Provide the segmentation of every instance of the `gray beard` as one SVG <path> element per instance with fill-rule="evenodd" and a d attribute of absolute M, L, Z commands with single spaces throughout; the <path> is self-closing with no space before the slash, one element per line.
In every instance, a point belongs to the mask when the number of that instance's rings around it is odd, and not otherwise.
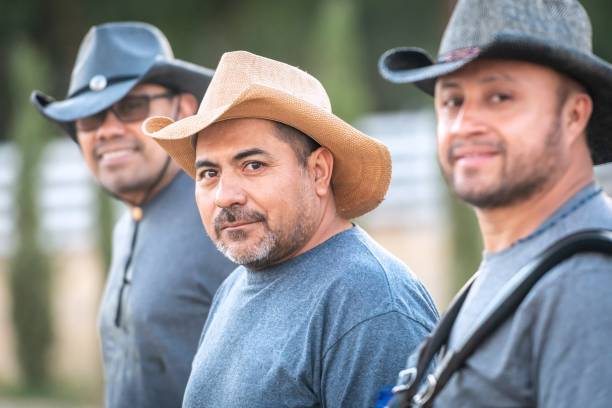
<path fill-rule="evenodd" d="M 234 263 L 244 266 L 251 270 L 259 270 L 277 263 L 295 253 L 305 245 L 315 232 L 316 225 L 309 209 L 305 203 L 311 198 L 305 190 L 303 200 L 296 203 L 298 208 L 296 213 L 300 215 L 296 221 L 286 230 L 273 230 L 268 226 L 266 218 L 261 214 L 237 207 L 226 209 L 215 221 L 215 244 L 218 250 Z M 230 245 L 220 239 L 220 225 L 223 219 L 227 219 L 231 221 L 248 219 L 257 220 L 265 227 L 265 234 L 257 246 L 248 251 L 237 253 L 231 250 L 231 242 L 243 241 L 248 238 L 247 234 L 242 230 L 227 232 Z"/>

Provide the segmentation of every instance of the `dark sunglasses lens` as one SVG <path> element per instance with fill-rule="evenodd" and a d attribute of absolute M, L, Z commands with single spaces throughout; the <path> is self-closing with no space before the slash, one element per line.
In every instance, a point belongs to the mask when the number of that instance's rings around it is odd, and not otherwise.
<path fill-rule="evenodd" d="M 144 120 L 148 116 L 149 110 L 149 98 L 145 96 L 142 97 L 138 96 L 126 97 L 115 105 L 114 111 L 121 120 L 125 122 L 130 122 Z"/>
<path fill-rule="evenodd" d="M 84 131 L 91 131 L 97 129 L 103 122 L 107 112 L 107 110 L 98 113 L 84 118 L 78 119 L 76 122 L 76 126 L 77 130 Z"/>

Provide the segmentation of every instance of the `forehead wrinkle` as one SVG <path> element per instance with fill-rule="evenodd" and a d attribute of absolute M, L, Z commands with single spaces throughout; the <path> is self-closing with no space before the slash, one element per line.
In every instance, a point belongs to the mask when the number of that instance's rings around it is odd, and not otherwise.
<path fill-rule="evenodd" d="M 485 84 L 488 83 L 493 83 L 498 81 L 511 82 L 516 82 L 516 79 L 507 73 L 496 73 L 492 74 L 488 74 L 480 78 L 479 79 L 477 74 L 470 75 L 466 73 L 465 77 L 476 77 L 476 82 Z M 452 77 L 450 78 L 440 78 L 439 83 L 441 89 L 457 88 L 461 88 L 461 79 Z"/>
<path fill-rule="evenodd" d="M 516 82 L 516 79 L 509 74 L 505 73 L 501 72 L 503 73 L 498 73 L 487 75 L 482 78 L 479 79 L 478 82 L 483 83 L 489 83 L 498 81 L 515 82 Z"/>

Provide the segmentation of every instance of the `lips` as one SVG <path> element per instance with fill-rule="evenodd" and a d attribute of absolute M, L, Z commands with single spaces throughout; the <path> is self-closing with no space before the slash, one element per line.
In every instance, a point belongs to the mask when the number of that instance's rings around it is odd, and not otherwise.
<path fill-rule="evenodd" d="M 503 147 L 498 145 L 497 143 L 480 143 L 476 144 L 463 144 L 452 146 L 449 152 L 449 162 L 452 164 L 477 164 L 493 158 L 503 153 Z"/>
<path fill-rule="evenodd" d="M 245 221 L 243 222 L 231 223 L 223 224 L 219 227 L 221 231 L 228 229 L 233 229 L 238 228 L 259 222 L 260 221 Z"/>
<path fill-rule="evenodd" d="M 103 145 L 95 148 L 94 155 L 99 162 L 108 164 L 117 163 L 129 158 L 132 155 L 138 151 L 138 147 L 132 144 L 128 145 L 122 144 L 120 145 Z"/>

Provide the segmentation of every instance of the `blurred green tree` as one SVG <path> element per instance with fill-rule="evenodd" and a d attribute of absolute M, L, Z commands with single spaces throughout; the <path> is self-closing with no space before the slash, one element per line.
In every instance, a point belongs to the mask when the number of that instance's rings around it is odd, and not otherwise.
<path fill-rule="evenodd" d="M 364 67 L 359 28 L 357 25 L 359 12 L 358 8 L 360 3 L 349 0 L 330 0 L 319 3 L 318 17 L 312 27 L 310 45 L 308 53 L 310 62 L 309 67 L 326 88 L 332 102 L 332 106 L 335 114 L 350 122 L 371 109 L 372 103 L 363 68 Z"/>
<path fill-rule="evenodd" d="M 10 278 L 12 297 L 12 312 L 16 334 L 18 357 L 22 373 L 22 379 L 26 387 L 37 388 L 45 386 L 48 381 L 48 352 L 52 343 L 52 319 L 50 307 L 50 283 L 51 279 L 49 261 L 38 242 L 37 195 L 39 184 L 39 169 L 40 157 L 47 140 L 48 125 L 41 116 L 30 107 L 27 96 L 39 81 L 44 81 L 48 72 L 44 59 L 28 41 L 20 40 L 13 45 L 10 61 L 10 92 L 15 109 L 15 115 L 10 133 L 20 153 L 21 167 L 16 187 L 18 209 L 17 223 L 19 234 L 17 248 L 10 265 Z"/>

